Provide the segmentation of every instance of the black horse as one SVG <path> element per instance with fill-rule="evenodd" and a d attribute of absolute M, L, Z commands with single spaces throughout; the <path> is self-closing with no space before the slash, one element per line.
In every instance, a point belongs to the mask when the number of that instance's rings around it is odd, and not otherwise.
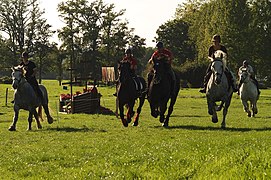
<path fill-rule="evenodd" d="M 169 122 L 169 118 L 173 111 L 173 107 L 176 101 L 180 87 L 180 77 L 176 74 L 178 73 L 174 72 L 176 78 L 175 87 L 173 84 L 174 82 L 172 77 L 171 76 L 169 71 L 171 71 L 170 66 L 167 61 L 165 57 L 164 59 L 154 59 L 153 62 L 153 74 L 150 81 L 148 95 L 148 100 L 150 105 L 151 111 L 151 115 L 156 118 L 160 115 L 160 122 L 164 125 L 162 126 L 167 127 Z M 170 103 L 167 116 L 164 115 L 167 109 L 167 104 L 169 100 L 170 98 Z M 172 89 L 175 88 L 174 90 Z"/>
<path fill-rule="evenodd" d="M 128 62 L 120 62 L 118 67 L 119 73 L 119 80 L 117 86 L 117 93 L 119 112 L 120 117 L 122 122 L 125 127 L 127 127 L 135 113 L 133 109 L 135 104 L 135 100 L 139 99 L 139 105 L 137 109 L 137 113 L 134 119 L 133 126 L 137 126 L 138 124 L 139 119 L 139 115 L 141 112 L 142 107 L 144 103 L 146 94 L 146 84 L 145 80 L 141 77 L 136 77 L 132 75 L 130 68 L 130 63 Z M 125 120 L 124 113 L 124 107 L 125 105 L 128 109 Z"/>

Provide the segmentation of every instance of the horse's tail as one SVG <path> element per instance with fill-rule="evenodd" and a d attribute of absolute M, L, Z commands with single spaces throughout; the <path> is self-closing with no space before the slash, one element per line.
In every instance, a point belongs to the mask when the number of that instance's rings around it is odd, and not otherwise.
<path fill-rule="evenodd" d="M 41 120 L 44 121 L 42 115 L 42 106 L 41 104 L 38 108 L 38 115 Z"/>

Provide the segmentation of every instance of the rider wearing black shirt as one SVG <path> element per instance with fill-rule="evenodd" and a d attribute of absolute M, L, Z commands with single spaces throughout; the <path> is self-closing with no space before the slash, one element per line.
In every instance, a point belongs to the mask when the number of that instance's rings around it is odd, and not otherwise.
<path fill-rule="evenodd" d="M 29 60 L 28 61 L 29 56 L 27 52 L 23 52 L 22 55 L 23 61 L 19 64 L 23 66 L 26 72 L 25 75 L 25 77 L 28 83 L 32 86 L 34 90 L 41 99 L 42 101 L 43 99 L 43 95 L 39 87 L 39 85 L 37 81 L 35 76 L 36 72 L 36 66 L 34 62 Z"/>

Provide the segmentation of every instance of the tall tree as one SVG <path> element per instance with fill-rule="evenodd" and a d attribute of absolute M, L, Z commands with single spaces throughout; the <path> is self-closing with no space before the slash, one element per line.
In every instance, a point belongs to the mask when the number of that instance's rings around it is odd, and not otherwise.
<path fill-rule="evenodd" d="M 38 26 L 43 26 L 40 24 L 46 24 L 46 20 L 42 18 L 44 12 L 39 9 L 39 0 L 0 0 L 0 30 L 6 35 L 9 42 L 9 48 L 13 54 L 14 60 L 11 64 L 17 64 L 16 60 L 18 56 L 22 51 L 27 50 L 32 51 L 34 48 L 34 42 L 37 40 Z"/>
<path fill-rule="evenodd" d="M 190 40 L 188 32 L 189 27 L 187 23 L 184 20 L 180 19 L 176 19 L 169 21 L 164 24 L 160 26 L 156 33 L 157 33 L 158 37 L 156 37 L 157 40 L 162 41 L 164 42 L 166 46 L 170 48 L 174 55 L 176 64 L 179 65 L 183 64 L 186 60 L 194 60 L 195 56 L 195 49 L 193 41 Z"/>

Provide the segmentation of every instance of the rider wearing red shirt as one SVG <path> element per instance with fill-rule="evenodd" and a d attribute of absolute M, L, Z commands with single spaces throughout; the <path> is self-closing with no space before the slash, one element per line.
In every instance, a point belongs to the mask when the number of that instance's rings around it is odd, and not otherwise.
<path fill-rule="evenodd" d="M 127 49 L 125 52 L 125 57 L 122 57 L 124 58 L 120 61 L 123 62 L 129 62 L 130 64 L 130 68 L 133 76 L 137 75 L 136 74 L 137 64 L 137 60 L 133 57 L 131 49 Z"/>
<path fill-rule="evenodd" d="M 157 44 L 157 48 L 158 48 L 152 55 L 151 59 L 148 61 L 151 61 L 156 58 L 159 59 L 164 58 L 162 57 L 167 57 L 168 61 L 168 62 L 171 66 L 172 62 L 173 56 L 171 52 L 168 49 L 164 48 L 162 42 L 158 42 Z"/>
<path fill-rule="evenodd" d="M 135 78 L 136 81 L 136 75 L 137 65 L 137 61 L 132 54 L 132 50 L 131 49 L 127 49 L 125 52 L 125 56 L 123 58 L 120 62 L 129 62 L 130 64 L 130 68 L 132 77 Z M 117 93 L 116 92 L 112 95 L 117 96 Z"/>
<path fill-rule="evenodd" d="M 158 42 L 156 45 L 157 49 L 152 55 L 149 61 L 147 62 L 152 63 L 153 61 L 153 59 L 163 59 L 165 57 L 167 58 L 168 66 L 168 72 L 173 82 L 171 88 L 171 95 L 174 95 L 175 91 L 176 83 L 176 77 L 174 72 L 171 66 L 172 64 L 173 57 L 172 53 L 168 49 L 164 48 L 164 46 L 162 42 Z M 152 73 L 149 73 L 148 76 L 148 84 L 147 91 L 148 91 L 150 83 L 153 77 Z"/>

